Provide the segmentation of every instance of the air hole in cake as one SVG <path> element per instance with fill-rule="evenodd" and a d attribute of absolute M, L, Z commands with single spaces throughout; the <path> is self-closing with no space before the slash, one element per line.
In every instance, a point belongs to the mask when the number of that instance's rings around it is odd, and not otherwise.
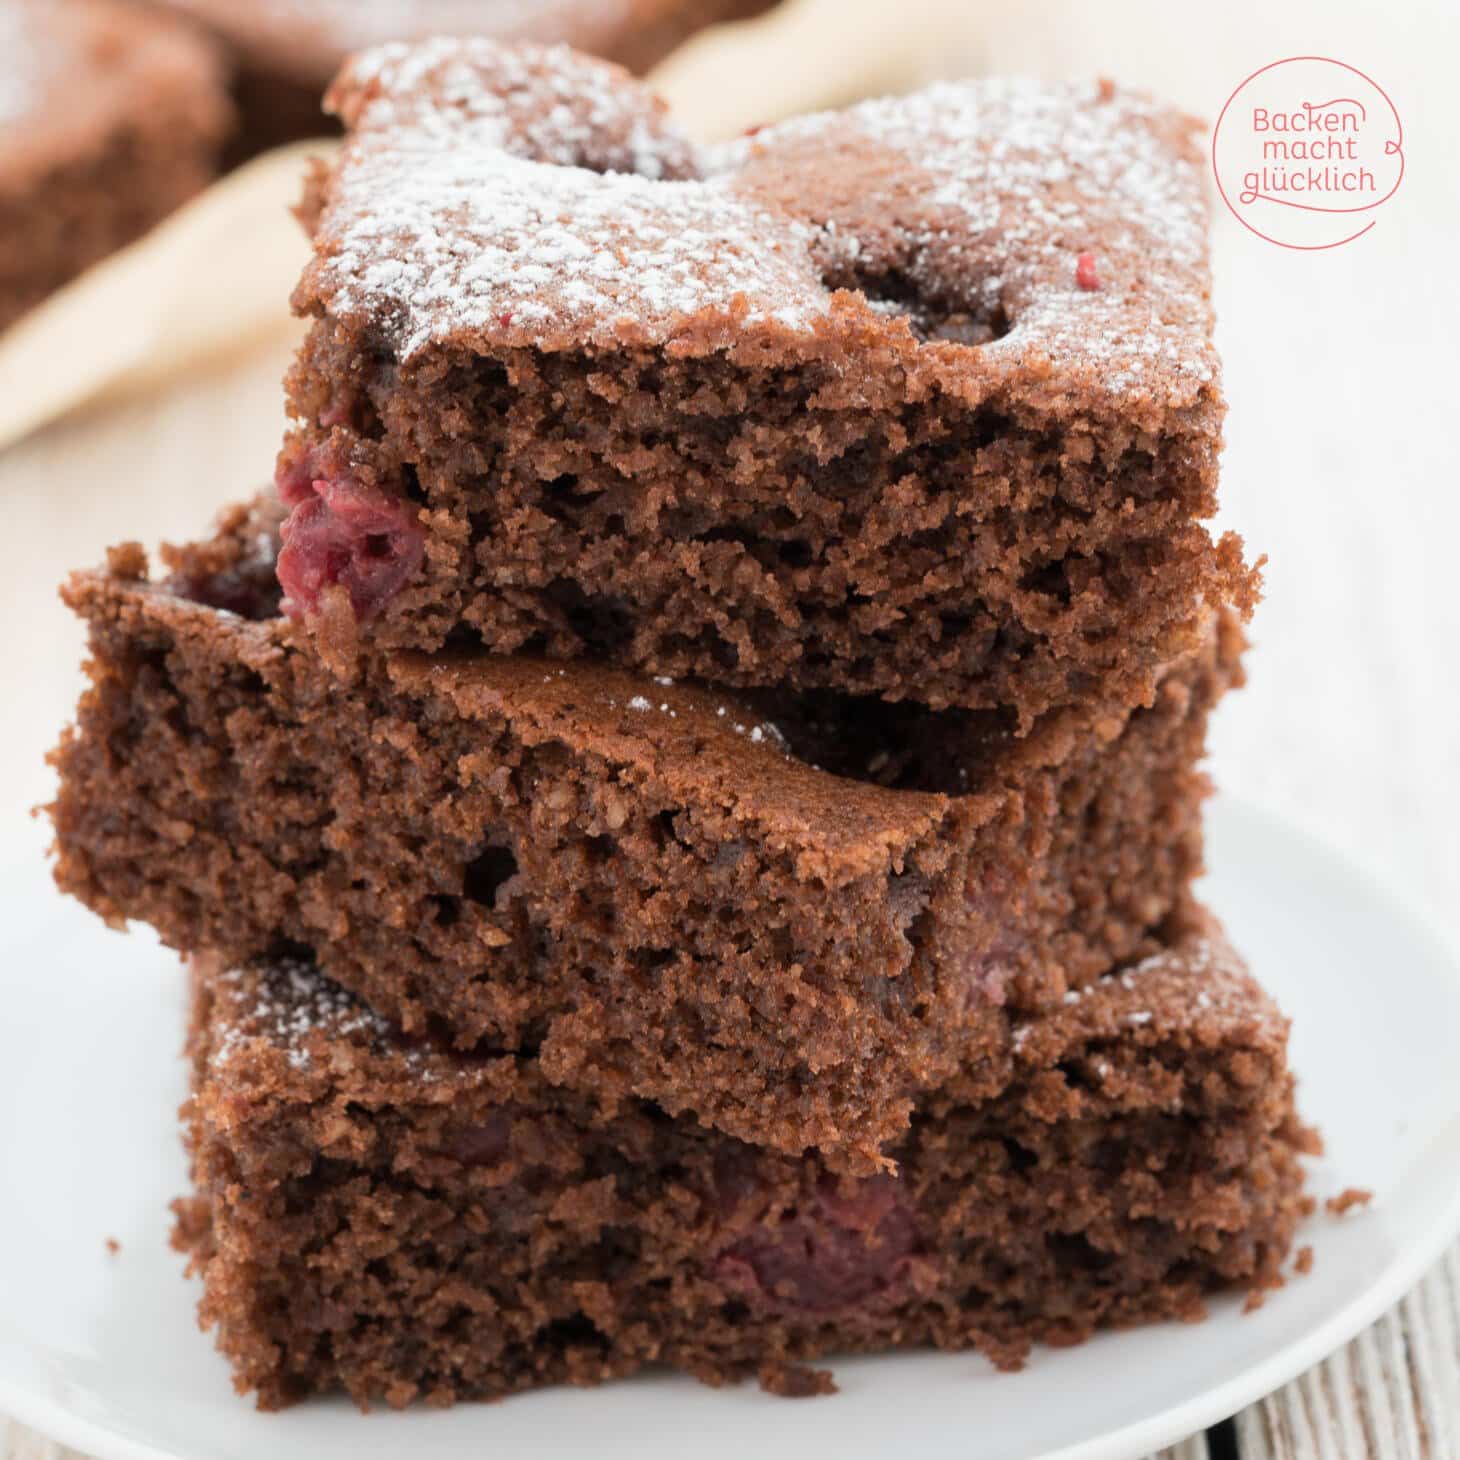
<path fill-rule="evenodd" d="M 249 562 L 215 573 L 203 575 L 178 574 L 169 579 L 165 586 L 177 596 L 218 611 L 229 613 L 252 622 L 260 622 L 280 616 L 282 595 L 272 558 L 267 562 Z"/>
<path fill-rule="evenodd" d="M 566 627 L 580 640 L 585 653 L 594 657 L 612 657 L 628 643 L 633 633 L 633 621 L 627 606 L 622 600 L 586 594 L 577 583 L 559 578 L 546 588 L 544 595 L 550 605 L 556 609 Z"/>
<path fill-rule="evenodd" d="M 665 847 L 684 844 L 676 829 L 674 813 L 666 810 L 656 814 L 653 819 L 653 826 L 661 845 Z"/>
<path fill-rule="evenodd" d="M 227 558 L 207 551 L 184 550 L 168 555 L 175 570 L 164 585 L 176 596 L 201 605 L 257 622 L 279 617 L 281 593 L 276 574 L 279 541 L 275 521 L 263 517 L 241 531 L 237 542 L 230 541 L 231 550 Z"/>
<path fill-rule="evenodd" d="M 717 634 L 712 636 L 710 649 L 715 661 L 723 670 L 734 670 L 740 665 L 740 649 L 732 642 Z"/>
<path fill-rule="evenodd" d="M 730 1291 L 760 1307 L 792 1313 L 828 1313 L 843 1311 L 895 1294 L 905 1286 L 910 1262 L 920 1245 L 914 1215 L 895 1177 L 878 1176 L 855 1182 L 823 1177 L 800 1205 L 782 1212 L 738 1239 L 713 1261 L 714 1276 Z M 748 1186 L 742 1172 L 733 1200 Z"/>
<path fill-rule="evenodd" d="M 358 479 L 325 454 L 310 453 L 282 465 L 275 481 L 281 498 L 291 511 L 281 530 L 282 545 L 276 570 L 284 595 L 282 608 L 295 618 L 317 611 L 326 589 L 338 585 L 346 589 L 355 618 L 364 621 L 377 615 L 415 575 L 424 557 L 425 537 L 413 507 Z"/>
<path fill-rule="evenodd" d="M 1072 590 L 1067 564 L 1062 560 L 1047 563 L 1027 573 L 1020 581 L 1021 589 L 1051 599 L 1065 607 L 1071 602 Z"/>
<path fill-rule="evenodd" d="M 227 674 L 230 689 L 242 700 L 253 701 L 263 697 L 267 692 L 267 685 L 262 675 L 252 669 L 238 669 Z"/>
<path fill-rule="evenodd" d="M 914 868 L 907 868 L 903 872 L 890 875 L 888 879 L 888 907 L 893 920 L 900 931 L 906 933 L 910 931 L 927 906 L 930 894 L 929 879 Z"/>
<path fill-rule="evenodd" d="M 408 501 L 423 506 L 427 504 L 427 494 L 420 482 L 417 469 L 412 463 L 401 463 L 399 484 L 401 496 Z"/>
<path fill-rule="evenodd" d="M 1038 1165 L 1039 1157 L 1037 1153 L 1015 1140 L 1006 1138 L 1002 1143 L 1009 1168 L 1016 1173 L 1023 1173 Z"/>
<path fill-rule="evenodd" d="M 1056 1234 L 1047 1237 L 1047 1246 L 1057 1265 L 1063 1269 L 1084 1272 L 1098 1272 L 1109 1266 L 1114 1259 L 1112 1255 L 1097 1248 L 1082 1234 Z"/>
<path fill-rule="evenodd" d="M 803 694 L 792 701 L 767 695 L 748 694 L 742 697 L 768 718 L 772 714 L 794 757 L 835 775 L 896 790 L 961 795 L 976 793 L 986 778 L 986 766 L 997 757 L 1012 735 L 1012 717 L 998 712 L 953 710 L 933 711 L 909 702 L 890 703 L 873 697 L 848 697 L 820 691 Z"/>
<path fill-rule="evenodd" d="M 1067 1060 L 1059 1063 L 1056 1068 L 1070 1090 L 1090 1092 L 1098 1091 L 1099 1086 L 1097 1081 L 1092 1080 L 1083 1062 Z"/>
<path fill-rule="evenodd" d="M 601 1331 L 584 1315 L 579 1314 L 554 1320 L 544 1325 L 538 1330 L 533 1342 L 534 1347 L 540 1345 L 547 1350 L 573 1350 L 586 1348 L 605 1349 L 608 1345 Z"/>
<path fill-rule="evenodd" d="M 470 901 L 491 908 L 498 908 L 503 887 L 518 873 L 517 859 L 508 848 L 489 845 L 463 871 L 463 897 Z"/>
<path fill-rule="evenodd" d="M 1001 302 L 972 304 L 967 301 L 953 302 L 923 288 L 905 271 L 891 269 L 878 275 L 857 270 L 847 279 L 829 277 L 827 286 L 860 292 L 874 311 L 887 316 L 905 318 L 916 339 L 924 343 L 949 342 L 967 346 L 982 346 L 1008 335 L 1012 324 Z"/>
<path fill-rule="evenodd" d="M 557 499 L 570 499 L 576 494 L 578 486 L 578 477 L 570 473 L 560 475 L 545 484 L 543 490 L 545 495 Z"/>

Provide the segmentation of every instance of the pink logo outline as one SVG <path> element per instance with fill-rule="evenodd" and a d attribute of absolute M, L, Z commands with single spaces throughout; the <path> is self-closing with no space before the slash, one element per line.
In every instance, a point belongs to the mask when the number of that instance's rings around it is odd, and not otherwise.
<path fill-rule="evenodd" d="M 1299 62 L 1313 62 L 1331 65 L 1358 77 L 1368 84 L 1387 103 L 1396 131 L 1396 136 L 1384 142 L 1384 155 L 1399 157 L 1399 169 L 1393 184 L 1383 196 L 1358 207 L 1340 208 L 1293 202 L 1253 191 L 1250 196 L 1241 191 L 1238 198 L 1245 203 L 1260 199 L 1300 211 L 1336 215 L 1372 212 L 1394 196 L 1405 177 L 1406 161 L 1403 151 L 1403 125 L 1392 99 L 1381 85 L 1361 69 L 1327 56 L 1305 54 L 1281 58 L 1256 69 L 1241 81 L 1225 102 L 1213 127 L 1210 151 L 1214 179 L 1224 204 L 1242 226 L 1265 241 L 1295 251 L 1322 251 L 1343 246 L 1361 237 L 1374 227 L 1378 219 L 1370 218 L 1363 227 L 1341 239 L 1319 244 L 1291 243 L 1265 233 L 1240 213 L 1225 189 L 1218 163 L 1218 146 L 1223 122 L 1234 101 L 1258 77 L 1279 67 Z M 1343 104 L 1356 106 L 1367 123 L 1367 109 L 1357 99 L 1339 96 L 1322 103 L 1300 101 L 1299 105 L 1310 115 Z"/>

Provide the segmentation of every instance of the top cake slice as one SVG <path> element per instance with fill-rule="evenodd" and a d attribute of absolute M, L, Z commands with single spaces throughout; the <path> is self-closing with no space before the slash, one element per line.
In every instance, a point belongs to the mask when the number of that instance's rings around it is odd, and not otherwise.
<path fill-rule="evenodd" d="M 315 320 L 288 383 L 294 426 L 280 460 L 279 487 L 294 509 L 279 570 L 289 603 L 339 659 L 361 648 L 435 650 L 452 638 L 742 686 L 829 687 L 931 705 L 1014 710 L 1025 728 L 1048 709 L 1128 707 L 1148 698 L 1161 667 L 1195 646 L 1214 605 L 1250 608 L 1257 586 L 1236 538 L 1211 539 L 1222 406 L 1213 344 L 1200 160 L 1188 118 L 1112 87 L 976 81 L 789 122 L 717 149 L 695 149 L 625 73 L 565 51 L 441 40 L 379 48 L 348 63 L 329 98 L 351 132 L 337 163 L 314 178 L 304 210 L 315 248 L 294 303 Z"/>

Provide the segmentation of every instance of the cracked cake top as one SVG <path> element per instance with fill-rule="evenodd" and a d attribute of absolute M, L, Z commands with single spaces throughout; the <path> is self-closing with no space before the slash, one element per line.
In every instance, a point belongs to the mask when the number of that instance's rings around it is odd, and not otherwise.
<path fill-rule="evenodd" d="M 440 39 L 379 47 L 348 62 L 327 101 L 351 129 L 339 162 L 306 200 L 316 251 L 295 298 L 298 308 L 363 325 L 405 360 L 433 348 L 483 353 L 522 346 L 547 351 L 655 348 L 686 355 L 723 351 L 768 362 L 816 357 L 877 359 L 965 395 L 1032 391 L 1056 408 L 1073 393 L 1172 410 L 1214 398 L 1216 387 L 1201 163 L 1190 118 L 1110 84 L 1052 85 L 1015 79 L 943 83 L 914 95 L 791 120 L 718 148 L 693 149 L 648 94 L 619 69 L 559 49 Z"/>

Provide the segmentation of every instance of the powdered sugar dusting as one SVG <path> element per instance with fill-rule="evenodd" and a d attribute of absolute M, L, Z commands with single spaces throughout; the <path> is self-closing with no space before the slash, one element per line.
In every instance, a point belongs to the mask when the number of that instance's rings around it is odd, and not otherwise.
<path fill-rule="evenodd" d="M 948 314 L 948 331 L 924 330 L 930 369 L 955 349 L 957 368 L 992 375 L 1026 368 L 1045 381 L 1049 362 L 1080 373 L 1084 387 L 1119 395 L 1161 384 L 1167 403 L 1187 403 L 1217 378 L 1207 294 L 1206 211 L 1198 159 L 1184 117 L 1115 88 L 1001 80 L 940 84 L 918 94 L 791 121 L 700 154 L 674 133 L 645 93 L 613 70 L 563 51 L 440 39 L 367 52 L 335 91 L 335 105 L 355 130 L 331 187 L 303 294 L 334 314 L 364 316 L 385 329 L 405 357 L 436 341 L 515 346 L 675 345 L 703 351 L 737 343 L 760 330 L 788 342 L 830 327 L 833 289 L 888 271 L 916 288 L 917 301 L 863 296 L 863 318 Z"/>
<path fill-rule="evenodd" d="M 1093 363 L 1109 391 L 1129 390 L 1157 371 L 1211 382 L 1216 370 L 1205 291 L 1207 214 L 1199 162 L 1185 141 L 1189 124 L 1166 107 L 1108 85 L 1053 85 L 1026 79 L 991 79 L 968 83 L 940 83 L 912 96 L 871 101 L 842 112 L 795 119 L 721 150 L 716 165 L 724 168 L 818 138 L 829 142 L 852 133 L 906 156 L 908 168 L 925 176 L 918 213 L 893 219 L 911 258 L 908 273 L 970 310 L 1002 308 L 1012 323 L 1007 333 L 982 347 L 992 358 L 1039 350 L 1058 360 Z M 864 241 L 840 219 L 831 246 L 854 260 Z M 1082 285 L 1080 255 L 1087 257 Z"/>
<path fill-rule="evenodd" d="M 548 325 L 590 338 L 639 329 L 664 337 L 706 307 L 800 325 L 826 309 L 826 296 L 804 252 L 777 241 L 785 223 L 738 198 L 727 182 L 687 180 L 672 175 L 690 170 L 688 149 L 638 89 L 623 85 L 613 70 L 564 51 L 506 50 L 486 42 L 436 40 L 422 46 L 386 46 L 357 60 L 338 102 L 355 127 L 317 243 L 319 257 L 312 281 L 337 313 L 386 314 L 393 322 L 400 352 L 407 357 L 433 339 L 483 331 L 529 340 Z"/>
<path fill-rule="evenodd" d="M 779 727 L 772 722 L 764 720 L 756 723 L 744 721 L 723 704 L 716 706 L 715 715 L 720 728 L 748 740 L 752 745 L 768 747 L 788 759 L 794 759 L 789 742 Z M 641 714 L 657 713 L 673 720 L 679 718 L 679 710 L 668 701 L 657 701 L 642 694 L 636 694 L 627 701 L 628 710 Z M 657 676 L 653 682 L 667 687 L 675 684 L 672 679 Z"/>
<path fill-rule="evenodd" d="M 392 1024 L 320 974 L 311 963 L 294 959 L 277 959 L 268 964 L 230 970 L 218 975 L 218 985 L 234 1005 L 220 1025 L 211 1054 L 214 1066 L 222 1070 L 253 1042 L 261 1039 L 283 1050 L 292 1069 L 312 1069 L 320 1045 L 346 1040 L 365 1041 L 378 1053 L 391 1051 L 420 1079 L 435 1079 L 435 1069 L 425 1050 L 405 1044 Z"/>
<path fill-rule="evenodd" d="M 1123 1031 L 1149 1031 L 1158 1038 L 1204 1024 L 1212 1028 L 1257 1027 L 1279 1032 L 1283 1025 L 1280 1014 L 1255 987 L 1238 956 L 1219 935 L 1190 935 L 1149 957 L 1082 988 L 1069 990 L 1062 999 L 1062 1017 L 1088 1027 L 1089 1034 L 1109 1037 Z M 1014 1047 L 1021 1050 L 1042 1026 L 1039 1017 L 1021 1022 L 1014 1031 Z"/>

